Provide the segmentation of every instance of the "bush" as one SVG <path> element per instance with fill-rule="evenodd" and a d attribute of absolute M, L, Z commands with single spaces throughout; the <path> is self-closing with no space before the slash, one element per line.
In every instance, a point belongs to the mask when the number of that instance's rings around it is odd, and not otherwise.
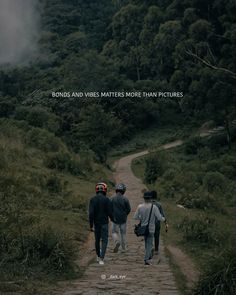
<path fill-rule="evenodd" d="M 164 172 L 163 177 L 165 180 L 169 181 L 173 180 L 175 176 L 178 172 L 179 171 L 175 171 L 177 170 L 171 168 Z"/>
<path fill-rule="evenodd" d="M 65 171 L 69 172 L 73 175 L 78 175 L 82 173 L 80 167 L 80 165 L 79 160 L 78 160 L 74 157 L 73 157 L 67 152 L 57 152 L 59 153 L 49 154 L 47 157 L 45 161 L 46 168 L 47 167 L 51 169 L 56 169 L 60 171 Z"/>
<path fill-rule="evenodd" d="M 221 207 L 219 203 L 214 196 L 205 191 L 201 188 L 199 188 L 199 189 L 190 194 L 187 194 L 183 196 L 179 199 L 178 203 L 186 207 L 186 208 L 195 209 L 201 209 L 203 210 L 212 209 L 216 211 L 220 211 L 223 212 Z"/>
<path fill-rule="evenodd" d="M 2 267 L 9 265 L 16 269 L 20 267 L 22 272 L 21 275 L 28 274 L 29 269 L 35 267 L 39 267 L 44 271 L 51 272 L 55 275 L 62 273 L 70 269 L 73 269 L 73 260 L 74 254 L 72 242 L 64 234 L 56 232 L 50 228 L 41 228 L 37 229 L 29 227 L 22 232 L 16 232 L 6 235 L 1 235 L 0 239 L 0 243 Z"/>
<path fill-rule="evenodd" d="M 199 149 L 203 147 L 203 143 L 201 138 L 199 137 L 193 137 L 191 138 L 186 142 L 185 147 L 185 153 L 188 154 L 193 155 L 197 154 Z"/>
<path fill-rule="evenodd" d="M 205 265 L 205 269 L 198 282 L 193 292 L 194 295 L 217 295 L 215 294 L 224 295 L 232 295 L 236 294 L 236 283 L 235 279 L 236 275 L 236 252 L 235 248 L 226 249 L 225 251 L 218 256 L 211 257 Z"/>
<path fill-rule="evenodd" d="M 227 139 L 227 138 L 226 134 L 217 134 L 219 135 L 214 135 L 208 139 L 207 143 L 206 143 L 208 147 L 212 149 L 212 150 L 216 150 L 220 148 L 221 147 L 226 146 L 228 144 Z"/>
<path fill-rule="evenodd" d="M 51 133 L 43 129 L 37 128 L 33 128 L 27 133 L 26 138 L 26 142 L 30 145 L 43 151 L 48 152 L 55 152 L 59 151 L 59 149 L 63 147 L 63 145 L 59 139 L 57 138 Z"/>
<path fill-rule="evenodd" d="M 230 166 L 223 166 L 219 169 L 220 173 L 221 173 L 225 176 L 230 179 L 235 179 L 236 175 L 236 169 L 234 167 Z"/>
<path fill-rule="evenodd" d="M 37 264 L 41 261 L 47 269 L 53 269 L 55 272 L 60 273 L 72 266 L 72 259 L 74 256 L 73 246 L 69 240 L 64 234 L 56 232 L 50 228 L 44 228 L 46 229 L 41 229 L 35 234 L 30 235 L 25 238 L 25 245 L 29 258 L 28 263 L 32 265 L 32 264 L 36 263 Z"/>
<path fill-rule="evenodd" d="M 162 176 L 165 171 L 167 165 L 166 164 L 166 160 L 163 154 L 159 153 L 158 154 L 150 155 L 145 159 L 145 170 L 144 174 L 145 182 L 149 184 L 150 184 L 154 183 L 157 179 L 157 177 Z"/>
<path fill-rule="evenodd" d="M 15 106 L 12 102 L 5 101 L 1 101 L 3 102 L 0 102 L 0 117 L 8 117 L 14 112 Z"/>
<path fill-rule="evenodd" d="M 203 183 L 205 187 L 206 187 L 209 192 L 213 192 L 218 190 L 222 191 L 225 187 L 226 185 L 226 181 L 225 176 L 218 172 L 207 172 L 203 180 Z"/>
<path fill-rule="evenodd" d="M 206 169 L 207 171 L 211 171 L 214 172 L 219 171 L 222 166 L 223 163 L 219 160 L 210 160 L 212 161 L 208 161 L 206 165 Z"/>
<path fill-rule="evenodd" d="M 51 176 L 47 181 L 46 186 L 49 192 L 52 193 L 61 193 L 63 189 L 61 181 L 57 176 Z"/>
<path fill-rule="evenodd" d="M 188 242 L 204 244 L 206 246 L 210 246 L 220 244 L 222 240 L 222 238 L 218 231 L 215 223 L 215 219 L 209 218 L 208 217 L 204 219 L 196 218 L 198 219 L 190 219 L 189 217 L 185 217 L 182 221 L 178 226 L 178 228 L 182 230 L 184 239 Z"/>

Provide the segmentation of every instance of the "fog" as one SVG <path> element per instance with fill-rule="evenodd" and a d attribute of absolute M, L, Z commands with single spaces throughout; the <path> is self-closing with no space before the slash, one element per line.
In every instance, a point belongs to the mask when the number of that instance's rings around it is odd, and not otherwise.
<path fill-rule="evenodd" d="M 10 63 L 11 64 L 17 64 L 29 60 L 33 55 L 37 49 L 37 42 L 39 14 L 37 10 L 37 0 L 0 0 L 0 64 Z"/>

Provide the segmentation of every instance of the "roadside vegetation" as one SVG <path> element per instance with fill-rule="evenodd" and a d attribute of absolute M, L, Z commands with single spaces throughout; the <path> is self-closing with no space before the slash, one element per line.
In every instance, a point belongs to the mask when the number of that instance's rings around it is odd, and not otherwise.
<path fill-rule="evenodd" d="M 80 247 L 86 239 L 88 233 L 87 210 L 87 204 L 89 197 L 93 194 L 94 183 L 100 180 L 110 181 L 106 169 L 94 161 L 92 152 L 84 152 L 82 158 L 70 151 L 60 139 L 48 131 L 11 120 L 0 120 L 0 184 L 1 188 L 0 199 L 1 203 L 0 216 L 0 259 L 1 263 L 0 274 L 0 293 L 17 291 L 26 294 L 40 294 L 40 288 L 46 287 L 49 282 L 76 277 L 81 274 L 82 270 L 75 262 L 80 255 Z M 34 137 L 36 132 L 39 137 Z"/>
<path fill-rule="evenodd" d="M 154 152 L 144 157 L 134 160 L 133 169 L 137 176 L 141 177 L 150 189 L 156 189 L 166 212 L 170 226 L 169 234 L 162 234 L 167 246 L 174 245 L 181 248 L 191 256 L 201 273 L 200 280 L 191 294 L 234 294 L 236 289 L 233 277 L 236 270 L 234 245 L 236 240 L 236 197 L 236 145 L 235 130 L 232 134 L 233 143 L 230 151 L 228 148 L 225 134 L 215 135 L 209 138 L 190 138 L 180 147 L 164 151 Z"/>

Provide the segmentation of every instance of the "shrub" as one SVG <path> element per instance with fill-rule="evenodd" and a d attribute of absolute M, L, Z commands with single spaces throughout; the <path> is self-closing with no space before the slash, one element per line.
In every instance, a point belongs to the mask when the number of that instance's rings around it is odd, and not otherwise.
<path fill-rule="evenodd" d="M 206 165 L 206 170 L 209 171 L 216 172 L 214 171 L 219 171 L 222 166 L 222 162 L 219 160 L 210 160 L 212 161 L 208 161 Z"/>
<path fill-rule="evenodd" d="M 46 186 L 49 192 L 52 193 L 61 193 L 63 189 L 62 184 L 60 178 L 56 177 L 58 176 L 53 175 L 52 177 L 51 175 L 47 181 Z"/>
<path fill-rule="evenodd" d="M 57 138 L 51 133 L 43 129 L 37 128 L 33 128 L 27 133 L 26 138 L 26 142 L 30 145 L 46 152 L 55 152 L 59 151 L 59 149 L 63 147 L 63 145 L 59 139 Z"/>
<path fill-rule="evenodd" d="M 185 153 L 188 154 L 194 155 L 197 154 L 199 149 L 203 147 L 203 143 L 201 138 L 199 137 L 193 137 L 191 138 L 186 142 L 185 147 Z"/>
<path fill-rule="evenodd" d="M 32 126 L 41 128 L 45 126 L 45 124 L 48 120 L 49 116 L 49 113 L 44 109 L 40 107 L 31 107 L 33 108 L 29 108 L 25 120 Z"/>
<path fill-rule="evenodd" d="M 226 184 L 226 181 L 225 176 L 218 172 L 207 172 L 203 180 L 203 183 L 205 187 L 206 187 L 209 192 L 213 192 L 218 190 L 222 191 L 224 188 Z"/>
<path fill-rule="evenodd" d="M 65 171 L 69 172 L 73 175 L 78 175 L 82 173 L 80 168 L 80 164 L 79 160 L 74 157 L 73 157 L 67 152 L 57 152 L 59 153 L 49 154 L 47 157 L 45 161 L 46 166 L 51 169 L 56 169 L 60 171 Z"/>
<path fill-rule="evenodd" d="M 220 244 L 222 240 L 222 238 L 218 231 L 216 226 L 215 219 L 209 218 L 208 217 L 203 219 L 198 218 L 196 219 L 190 219 L 189 217 L 185 217 L 182 221 L 178 226 L 183 232 L 183 236 L 186 241 L 191 242 L 203 244 L 207 246 L 211 246 L 213 245 Z"/>
<path fill-rule="evenodd" d="M 226 146 L 228 144 L 227 139 L 227 138 L 226 134 L 217 134 L 219 135 L 214 135 L 211 137 L 209 139 L 206 143 L 208 147 L 212 149 L 212 150 L 216 150 L 220 148 L 221 147 Z"/>
<path fill-rule="evenodd" d="M 209 193 L 204 191 L 203 188 L 199 188 L 199 189 L 190 194 L 186 194 L 179 199 L 178 203 L 186 207 L 186 208 L 195 209 L 201 209 L 203 210 L 212 209 L 216 211 L 221 211 L 222 213 L 224 212 L 218 201 L 214 196 Z"/>
<path fill-rule="evenodd" d="M 16 269 L 20 267 L 21 271 L 21 274 L 28 274 L 29 269 L 35 267 L 39 267 L 44 271 L 51 272 L 55 275 L 62 273 L 70 269 L 73 269 L 73 258 L 74 256 L 73 245 L 69 238 L 62 233 L 59 233 L 50 228 L 40 228 L 36 229 L 32 227 L 26 228 L 28 229 L 21 232 L 17 231 L 6 235 L 2 234 L 0 238 L 0 243 L 2 267 L 6 266 L 10 264 Z"/>
<path fill-rule="evenodd" d="M 236 252 L 235 248 L 231 248 L 223 251 L 220 255 L 216 256 L 210 258 L 205 265 L 205 268 L 203 273 L 193 292 L 194 295 L 217 295 L 215 294 L 224 295 L 234 295 L 236 291 L 236 283 L 235 279 L 236 275 Z"/>
<path fill-rule="evenodd" d="M 146 158 L 145 161 L 145 170 L 144 174 L 145 182 L 150 184 L 155 182 L 156 181 L 158 176 L 162 176 L 165 171 L 167 165 L 166 160 L 162 153 L 158 153 L 158 154 L 151 155 Z"/>
<path fill-rule="evenodd" d="M 8 117 L 14 112 L 15 106 L 12 102 L 7 101 L 4 101 L 0 102 L 0 117 Z"/>
<path fill-rule="evenodd" d="M 169 180 L 169 181 L 174 179 L 174 178 L 176 174 L 177 173 L 179 172 L 174 169 L 168 169 L 168 170 L 164 172 L 163 177 L 165 180 Z"/>
<path fill-rule="evenodd" d="M 230 166 L 223 166 L 219 169 L 220 173 L 221 173 L 225 176 L 230 179 L 235 179 L 236 175 L 236 169 L 234 167 Z"/>

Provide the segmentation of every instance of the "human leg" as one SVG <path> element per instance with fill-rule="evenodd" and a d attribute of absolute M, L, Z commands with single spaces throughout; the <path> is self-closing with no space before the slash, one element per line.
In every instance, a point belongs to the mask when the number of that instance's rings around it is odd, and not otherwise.
<path fill-rule="evenodd" d="M 151 233 L 150 232 L 148 236 L 145 236 L 145 254 L 144 258 L 145 262 L 149 260 L 152 254 L 153 240 L 154 236 L 155 235 Z"/>
<path fill-rule="evenodd" d="M 125 250 L 126 248 L 126 223 L 124 223 L 120 225 L 120 229 L 121 241 L 122 249 Z"/>
<path fill-rule="evenodd" d="M 95 225 L 94 228 L 95 242 L 95 246 L 97 257 L 100 257 L 100 247 L 101 231 L 101 225 Z"/>
<path fill-rule="evenodd" d="M 117 253 L 120 246 L 120 239 L 119 235 L 120 227 L 118 224 L 114 223 L 112 223 L 112 237 L 115 244 L 114 252 Z"/>
<path fill-rule="evenodd" d="M 101 256 L 100 254 L 101 259 L 104 259 L 107 247 L 108 241 L 108 224 L 103 224 L 101 227 L 101 237 L 102 243 L 101 252 Z"/>
<path fill-rule="evenodd" d="M 160 225 L 157 224 L 155 228 L 154 240 L 155 242 L 155 251 L 158 252 L 159 250 L 159 245 L 160 231 Z"/>

